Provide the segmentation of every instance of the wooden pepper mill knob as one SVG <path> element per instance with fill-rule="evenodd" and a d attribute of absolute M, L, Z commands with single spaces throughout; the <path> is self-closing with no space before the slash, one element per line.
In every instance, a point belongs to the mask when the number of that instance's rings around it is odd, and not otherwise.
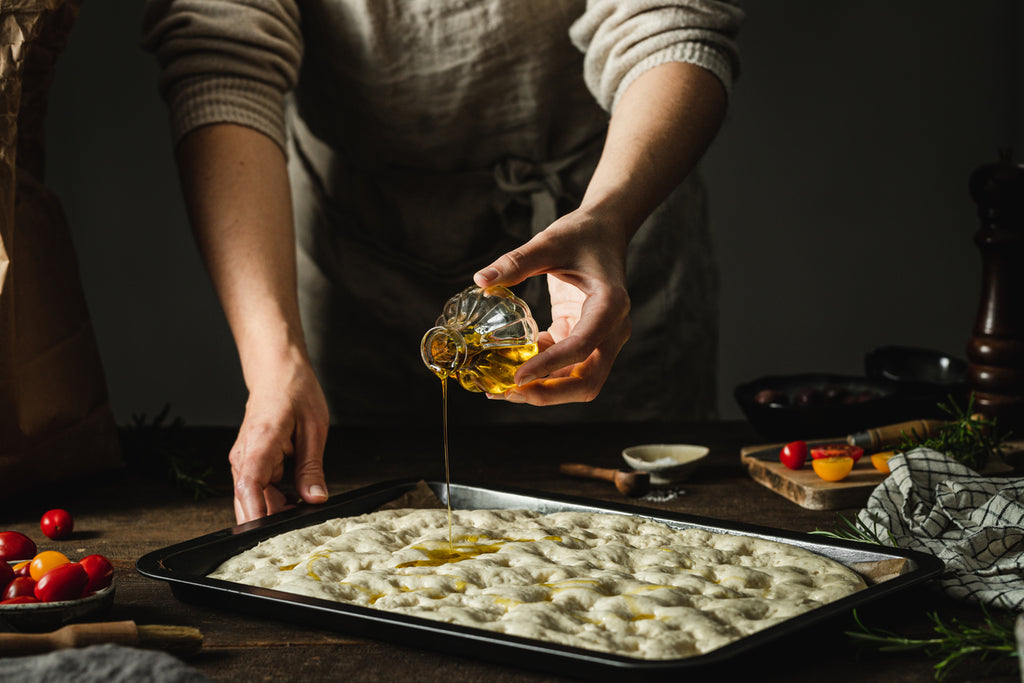
<path fill-rule="evenodd" d="M 982 258 L 982 285 L 978 312 L 966 352 L 969 363 L 967 381 L 975 396 L 975 409 L 1017 434 L 1024 432 L 1024 166 L 1013 163 L 1009 151 L 1003 150 L 997 163 L 981 166 L 972 173 L 969 186 L 971 195 L 978 207 L 980 226 L 973 237 Z"/>

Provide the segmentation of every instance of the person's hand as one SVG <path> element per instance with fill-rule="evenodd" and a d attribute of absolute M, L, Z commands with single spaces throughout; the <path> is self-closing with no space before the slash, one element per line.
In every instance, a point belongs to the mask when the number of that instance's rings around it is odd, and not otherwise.
<path fill-rule="evenodd" d="M 309 363 L 304 358 L 265 368 L 250 384 L 250 392 L 239 434 L 229 456 L 234 483 L 234 505 L 237 522 L 242 523 L 281 511 L 287 505 L 284 494 L 275 486 L 283 479 L 285 457 L 295 457 L 295 487 L 300 497 L 308 503 L 324 503 L 328 496 L 323 469 L 323 453 L 329 425 L 328 409 L 324 395 Z"/>
<path fill-rule="evenodd" d="M 476 274 L 474 280 L 478 286 L 515 285 L 532 276 L 547 274 L 552 310 L 552 326 L 540 334 L 538 342 L 541 352 L 521 366 L 516 373 L 517 387 L 499 395 L 487 395 L 514 402 L 544 405 L 591 401 L 598 395 L 620 350 L 630 336 L 629 301 L 625 279 L 626 240 L 621 229 L 586 211 L 577 210 L 561 218 L 519 248 L 502 256 Z"/>

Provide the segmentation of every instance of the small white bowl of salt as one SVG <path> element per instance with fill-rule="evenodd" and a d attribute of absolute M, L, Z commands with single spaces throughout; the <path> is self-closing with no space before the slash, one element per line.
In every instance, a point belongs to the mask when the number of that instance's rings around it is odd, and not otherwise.
<path fill-rule="evenodd" d="M 665 485 L 681 481 L 690 475 L 708 454 L 710 449 L 703 446 L 684 444 L 647 444 L 628 447 L 621 452 L 625 461 L 633 470 L 649 472 L 651 485 Z"/>

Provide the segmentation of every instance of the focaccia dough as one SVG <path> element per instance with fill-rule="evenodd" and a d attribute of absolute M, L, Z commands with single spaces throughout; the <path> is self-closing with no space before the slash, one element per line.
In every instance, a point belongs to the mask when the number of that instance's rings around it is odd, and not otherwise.
<path fill-rule="evenodd" d="M 678 659 L 701 654 L 866 587 L 860 576 L 842 564 L 798 547 L 748 536 L 711 533 L 701 529 L 677 529 L 655 521 L 629 515 L 562 512 L 546 515 L 524 510 L 453 510 L 450 547 L 447 511 L 399 509 L 337 519 L 275 536 L 223 563 L 209 577 L 643 659 Z"/>

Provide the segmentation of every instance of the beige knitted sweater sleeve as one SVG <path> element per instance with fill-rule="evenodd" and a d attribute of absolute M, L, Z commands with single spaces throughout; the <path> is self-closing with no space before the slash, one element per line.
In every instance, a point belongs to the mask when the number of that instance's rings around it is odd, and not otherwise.
<path fill-rule="evenodd" d="M 713 72 L 729 93 L 733 80 L 739 73 L 738 51 L 735 41 L 744 13 L 735 5 L 707 0 L 669 1 L 665 0 L 588 0 L 586 13 L 573 25 L 570 34 L 574 43 L 585 54 L 584 77 L 588 87 L 603 108 L 611 112 L 626 89 L 641 73 L 666 62 L 682 62 L 695 64 Z"/>
<path fill-rule="evenodd" d="M 160 90 L 170 109 L 172 135 L 175 142 L 191 130 L 210 123 L 231 122 L 253 127 L 285 147 L 284 95 L 296 85 L 303 55 L 300 11 L 295 0 L 148 0 L 143 20 L 143 47 L 155 53 L 161 67 Z M 716 74 L 728 92 L 739 68 L 735 38 L 744 13 L 731 3 L 708 0 L 587 0 L 577 0 L 581 11 L 568 34 L 584 55 L 584 79 L 600 106 L 611 112 L 622 93 L 635 78 L 648 69 L 671 60 L 694 63 Z M 384 21 L 390 2 L 365 2 L 365 11 L 381 13 L 369 20 Z M 325 9 L 340 0 L 309 0 Z"/>
<path fill-rule="evenodd" d="M 303 50 L 299 8 L 293 0 L 148 0 L 143 18 L 143 47 L 155 53 L 161 68 L 159 88 L 169 107 L 172 137 L 175 143 L 191 130 L 210 123 L 229 122 L 244 125 L 259 130 L 285 148 L 284 95 L 296 86 Z"/>

